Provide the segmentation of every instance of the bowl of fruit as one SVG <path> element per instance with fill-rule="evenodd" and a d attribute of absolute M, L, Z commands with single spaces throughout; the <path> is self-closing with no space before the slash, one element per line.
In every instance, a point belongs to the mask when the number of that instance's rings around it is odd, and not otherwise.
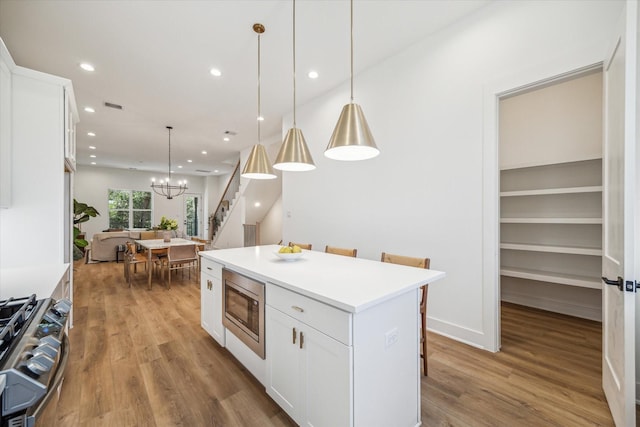
<path fill-rule="evenodd" d="M 275 254 L 281 259 L 288 261 L 294 261 L 299 259 L 304 255 L 300 247 L 296 245 L 293 246 L 282 246 Z"/>

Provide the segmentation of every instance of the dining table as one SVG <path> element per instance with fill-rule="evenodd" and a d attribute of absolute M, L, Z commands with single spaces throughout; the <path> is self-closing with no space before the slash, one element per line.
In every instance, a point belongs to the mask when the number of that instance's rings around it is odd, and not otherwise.
<path fill-rule="evenodd" d="M 191 245 L 198 245 L 200 242 L 182 238 L 171 238 L 168 242 L 163 239 L 153 239 L 135 240 L 135 243 L 141 247 L 145 248 L 148 255 L 147 267 L 148 283 L 148 288 L 151 289 L 152 285 L 152 258 L 153 252 L 162 249 L 167 249 L 172 246 Z"/>

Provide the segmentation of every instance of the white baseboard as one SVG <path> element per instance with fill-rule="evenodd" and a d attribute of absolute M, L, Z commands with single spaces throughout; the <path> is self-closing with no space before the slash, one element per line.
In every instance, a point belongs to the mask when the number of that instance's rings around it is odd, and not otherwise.
<path fill-rule="evenodd" d="M 431 332 L 439 334 L 474 347 L 490 351 L 493 351 L 484 343 L 486 339 L 485 334 L 479 331 L 453 324 L 443 320 L 431 317 L 427 317 L 427 329 Z"/>

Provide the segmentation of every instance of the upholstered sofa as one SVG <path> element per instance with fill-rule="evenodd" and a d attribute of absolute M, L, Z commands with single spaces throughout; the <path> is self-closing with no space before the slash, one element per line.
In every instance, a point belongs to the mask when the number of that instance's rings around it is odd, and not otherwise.
<path fill-rule="evenodd" d="M 94 261 L 112 261 L 116 260 L 118 246 L 123 245 L 128 241 L 153 238 L 163 238 L 164 231 L 117 231 L 113 232 L 100 232 L 93 235 L 91 242 L 91 247 L 89 255 L 90 259 Z M 184 234 L 179 231 L 171 231 L 172 237 L 184 237 Z"/>

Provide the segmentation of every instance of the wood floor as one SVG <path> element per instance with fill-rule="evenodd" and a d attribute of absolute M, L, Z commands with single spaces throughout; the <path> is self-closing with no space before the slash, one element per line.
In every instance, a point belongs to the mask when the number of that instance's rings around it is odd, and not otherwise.
<path fill-rule="evenodd" d="M 200 290 L 194 273 L 191 281 L 176 279 L 170 291 L 157 284 L 148 292 L 144 274 L 138 274 L 131 289 L 125 286 L 121 263 L 79 264 L 75 264 L 75 326 L 70 333 L 71 355 L 57 409 L 59 426 L 286 426 L 295 425 L 266 394 L 263 387 L 224 349 L 219 346 L 200 328 Z M 503 305 L 503 351 L 493 354 L 429 333 L 429 377 L 422 380 L 422 417 L 424 426 L 613 426 L 601 388 L 600 346 L 601 336 L 600 324 L 511 305 Z"/>

